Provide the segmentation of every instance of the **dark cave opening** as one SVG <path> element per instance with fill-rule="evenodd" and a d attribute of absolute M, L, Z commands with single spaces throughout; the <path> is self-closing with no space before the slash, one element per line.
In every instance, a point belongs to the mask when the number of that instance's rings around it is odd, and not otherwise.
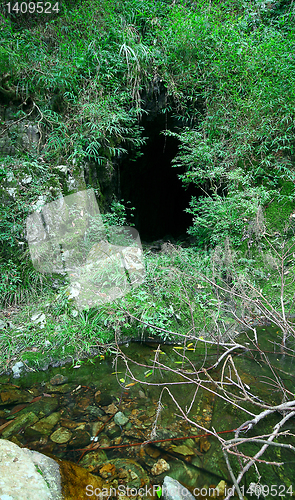
<path fill-rule="evenodd" d="M 159 114 L 155 116 L 148 116 L 143 119 L 141 124 L 144 128 L 143 136 L 148 137 L 146 144 L 141 149 L 142 155 L 135 159 L 129 156 L 121 161 L 119 167 L 118 197 L 126 202 L 131 201 L 131 207 L 135 207 L 134 216 L 134 222 L 142 240 L 147 241 L 153 241 L 168 236 L 175 239 L 185 236 L 187 230 L 192 223 L 192 216 L 184 211 L 188 208 L 191 197 L 200 195 L 197 189 L 190 185 L 186 190 L 182 185 L 182 181 L 177 177 L 184 171 L 180 168 L 172 167 L 172 161 L 178 151 L 179 144 L 177 138 L 164 136 L 161 132 L 166 129 L 173 130 L 176 124 L 174 119 L 163 114 Z"/>

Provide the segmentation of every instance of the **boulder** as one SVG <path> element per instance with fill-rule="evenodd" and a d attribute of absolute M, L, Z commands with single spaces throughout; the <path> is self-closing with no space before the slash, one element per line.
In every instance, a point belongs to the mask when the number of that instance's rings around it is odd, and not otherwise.
<path fill-rule="evenodd" d="M 21 500 L 27 498 L 31 500 L 62 500 L 61 481 L 58 464 L 52 459 L 34 451 L 19 447 L 15 444 L 4 439 L 0 439 L 0 498 L 6 498 L 10 500 Z"/>
<path fill-rule="evenodd" d="M 87 470 L 72 462 L 57 459 L 55 460 L 35 451 L 20 447 L 9 441 L 0 439 L 0 499 L 19 500 L 27 499 L 32 500 L 83 500 L 104 489 L 107 490 L 108 486 L 102 479 L 89 473 Z"/>

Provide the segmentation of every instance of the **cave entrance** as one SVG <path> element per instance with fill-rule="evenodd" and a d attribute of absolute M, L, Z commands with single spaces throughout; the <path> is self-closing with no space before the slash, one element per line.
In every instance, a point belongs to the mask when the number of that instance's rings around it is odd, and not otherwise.
<path fill-rule="evenodd" d="M 166 129 L 176 129 L 173 119 L 162 114 L 155 117 L 144 117 L 141 124 L 144 128 L 144 135 L 148 140 L 141 150 L 142 155 L 135 159 L 129 156 L 122 160 L 119 167 L 119 175 L 118 196 L 125 201 L 130 201 L 132 206 L 136 208 L 134 216 L 135 227 L 139 232 L 141 239 L 147 242 L 152 241 L 168 236 L 176 239 L 185 236 L 188 228 L 192 223 L 192 216 L 184 211 L 188 206 L 192 195 L 198 196 L 197 190 L 190 186 L 186 189 L 182 187 L 182 183 L 178 176 L 184 169 L 172 167 L 172 161 L 178 151 L 179 142 L 177 138 L 164 136 L 160 133 Z"/>

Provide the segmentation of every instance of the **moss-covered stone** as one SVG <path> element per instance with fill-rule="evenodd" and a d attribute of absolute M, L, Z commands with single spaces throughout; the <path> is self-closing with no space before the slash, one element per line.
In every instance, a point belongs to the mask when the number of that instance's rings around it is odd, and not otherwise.
<path fill-rule="evenodd" d="M 36 414 L 31 411 L 24 414 L 20 415 L 19 415 L 6 427 L 2 433 L 3 440 L 4 439 L 6 439 L 14 434 L 18 433 L 21 429 L 25 429 L 38 421 L 38 416 L 37 418 Z"/>

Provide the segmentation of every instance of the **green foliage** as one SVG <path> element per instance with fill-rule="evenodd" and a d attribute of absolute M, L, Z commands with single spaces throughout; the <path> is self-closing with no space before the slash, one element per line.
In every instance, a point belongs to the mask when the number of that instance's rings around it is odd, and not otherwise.
<path fill-rule="evenodd" d="M 191 235 L 196 237 L 198 245 L 214 246 L 227 237 L 237 246 L 242 243 L 246 228 L 249 224 L 249 221 L 255 218 L 258 211 L 259 206 L 269 199 L 269 193 L 260 188 L 254 188 L 242 191 L 234 191 L 224 196 L 216 194 L 206 197 L 200 197 L 197 201 L 194 197 L 187 212 L 193 214 L 193 225 L 188 231 Z"/>
<path fill-rule="evenodd" d="M 49 286 L 50 281 L 32 268 L 26 240 L 26 218 L 33 210 L 52 200 L 59 189 L 58 178 L 53 173 L 49 166 L 34 159 L 12 160 L 8 157 L 2 159 L 0 166 L 1 189 L 0 222 L 0 233 L 1 243 L 0 258 L 2 273 L 0 305 L 7 305 L 13 302 L 20 302 L 30 295 L 40 292 L 45 285 Z"/>
<path fill-rule="evenodd" d="M 132 151 L 132 155 L 140 154 L 140 148 L 145 141 L 140 123 L 146 104 L 143 100 L 153 97 L 157 103 L 166 98 L 162 113 L 172 112 L 180 129 L 165 132 L 178 140 L 179 150 L 173 164 L 183 170 L 180 178 L 185 188 L 192 185 L 204 194 L 192 200 L 187 210 L 194 218 L 189 233 L 196 238 L 198 252 L 188 249 L 177 252 L 146 255 L 147 276 L 144 284 L 122 299 L 103 307 L 100 312 L 92 310 L 76 316 L 67 294 L 68 283 L 58 282 L 59 292 L 50 296 L 48 314 L 53 316 L 46 331 L 54 352 L 77 341 L 78 350 L 90 350 L 93 332 L 97 341 L 107 341 L 114 332 L 133 336 L 146 332 L 168 338 L 171 331 L 186 333 L 194 321 L 196 332 L 205 325 L 210 330 L 216 319 L 216 296 L 206 283 L 196 283 L 196 276 L 210 268 L 209 255 L 200 250 L 205 247 L 216 247 L 215 264 L 221 283 L 227 273 L 238 288 L 246 275 L 253 286 L 258 285 L 270 295 L 277 293 L 274 263 L 274 249 L 261 240 L 263 232 L 269 232 L 276 252 L 283 243 L 276 240 L 276 230 L 282 230 L 294 211 L 294 145 L 295 65 L 293 54 L 295 46 L 292 5 L 286 0 L 271 3 L 260 0 L 200 0 L 196 2 L 164 0 L 156 2 L 152 0 L 88 0 L 84 2 L 64 2 L 60 16 L 30 22 L 5 18 L 2 24 L 0 58 L 0 93 L 4 102 L 8 94 L 20 107 L 14 120 L 23 119 L 29 112 L 43 134 L 36 156 L 3 159 L 0 171 L 2 189 L 0 210 L 1 264 L 2 278 L 0 289 L 4 304 L 21 300 L 29 289 L 48 294 L 48 287 L 59 278 L 46 279 L 30 267 L 24 231 L 27 213 L 67 192 L 64 175 L 53 171 L 53 165 L 64 164 L 79 170 L 88 161 L 110 169 L 114 158 Z M 121 201 L 113 201 L 109 212 L 101 216 L 106 227 L 131 225 L 129 208 Z M 85 239 L 85 248 L 89 249 L 101 229 L 93 219 Z M 231 264 L 220 254 L 232 245 L 236 251 Z M 66 333 L 55 334 L 54 320 L 66 325 Z M 266 266 L 263 260 L 264 251 L 271 255 Z M 31 182 L 23 182 L 24 176 L 31 176 Z"/>
<path fill-rule="evenodd" d="M 1 302 L 4 304 L 8 304 L 13 301 L 18 290 L 21 282 L 21 273 L 19 267 L 10 259 L 6 262 L 0 262 L 0 274 L 1 278 L 0 285 L 0 290 Z"/>
<path fill-rule="evenodd" d="M 0 208 L 0 232 L 3 245 L 0 252 L 3 256 L 9 247 L 13 247 L 14 253 L 18 258 L 22 253 L 21 248 L 25 243 L 25 229 L 24 225 L 26 218 L 33 210 L 46 203 L 53 200 L 54 195 L 60 189 L 57 176 L 53 173 L 51 168 L 43 162 L 35 159 L 25 158 L 21 160 L 13 159 L 8 157 L 0 159 L 0 168 L 1 190 L 2 202 Z"/>
<path fill-rule="evenodd" d="M 22 100 L 27 100 L 30 95 L 38 106 L 38 120 L 44 131 L 49 137 L 44 152 L 48 160 L 75 160 L 92 159 L 99 163 L 125 151 L 127 146 L 137 148 L 144 142 L 137 121 L 141 105 L 140 92 L 143 84 L 147 82 L 148 74 L 152 67 L 153 54 L 152 33 L 154 29 L 153 18 L 158 15 L 164 16 L 166 12 L 165 4 L 156 6 L 151 2 L 97 2 L 97 5 L 89 2 L 69 7 L 63 7 L 63 15 L 46 23 L 18 30 L 7 21 L 3 33 L 3 58 L 6 62 L 5 70 L 10 76 L 11 84 L 17 88 L 17 96 Z M 26 80 L 26 86 L 19 83 Z"/>
<path fill-rule="evenodd" d="M 162 32 L 162 49 L 165 56 L 163 69 L 168 85 L 168 92 L 178 104 L 180 114 L 189 118 L 190 125 L 179 133 L 165 132 L 180 140 L 179 153 L 174 161 L 174 166 L 181 167 L 186 171 L 180 177 L 184 185 L 194 184 L 205 192 L 206 198 L 192 201 L 188 210 L 194 216 L 194 225 L 189 231 L 198 237 L 201 243 L 215 244 L 220 237 L 232 236 L 236 243 L 242 239 L 245 225 L 242 221 L 254 216 L 258 207 L 274 200 L 281 206 L 287 203 L 294 203 L 294 189 L 286 195 L 281 188 L 286 182 L 294 185 L 295 177 L 293 156 L 294 146 L 293 122 L 295 70 L 295 64 L 292 56 L 295 46 L 294 31 L 286 29 L 291 19 L 290 9 L 286 9 L 283 2 L 270 9 L 262 2 L 244 2 L 244 4 L 229 2 L 222 6 L 218 3 L 209 6 L 207 2 L 200 2 L 200 9 L 188 12 L 182 3 L 173 9 L 167 26 Z"/>
<path fill-rule="evenodd" d="M 136 209 L 133 207 L 127 207 L 123 204 L 124 200 L 119 201 L 113 200 L 110 207 L 110 212 L 106 213 L 107 214 L 102 214 L 103 223 L 107 226 L 134 226 L 134 223 L 129 219 L 133 217 L 133 212 L 128 215 L 126 214 L 126 210 L 134 211 Z M 127 202 L 127 204 L 129 203 L 131 202 Z"/>

